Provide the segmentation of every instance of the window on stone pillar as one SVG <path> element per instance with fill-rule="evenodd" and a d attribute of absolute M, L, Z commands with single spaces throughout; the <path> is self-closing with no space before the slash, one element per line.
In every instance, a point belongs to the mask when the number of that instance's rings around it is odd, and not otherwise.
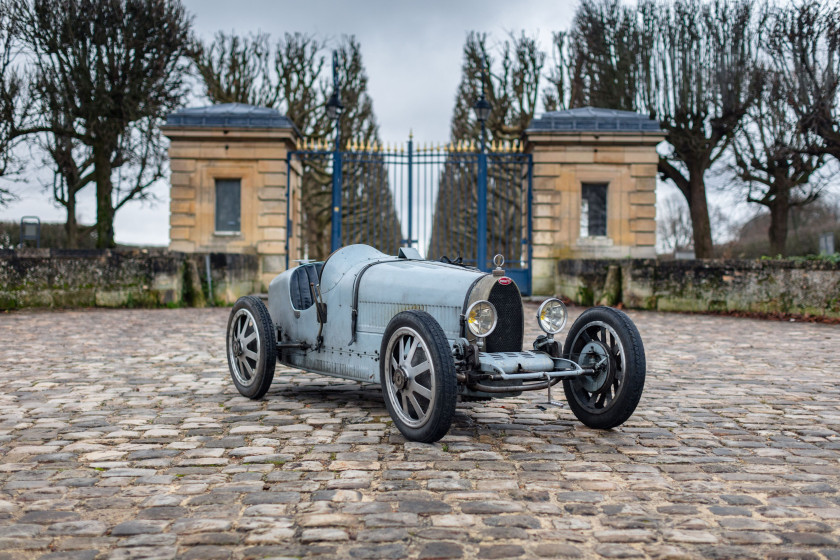
<path fill-rule="evenodd" d="M 581 209 L 580 226 L 580 237 L 602 237 L 607 235 L 607 183 L 582 183 Z"/>
<path fill-rule="evenodd" d="M 217 233 L 228 234 L 239 233 L 241 229 L 241 179 L 216 179 L 215 184 L 215 230 Z"/>

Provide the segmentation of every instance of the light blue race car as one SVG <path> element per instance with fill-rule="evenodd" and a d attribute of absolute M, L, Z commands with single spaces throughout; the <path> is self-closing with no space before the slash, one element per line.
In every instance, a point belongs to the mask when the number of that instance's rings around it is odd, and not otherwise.
<path fill-rule="evenodd" d="M 551 387 L 561 381 L 572 412 L 588 427 L 607 429 L 620 425 L 633 414 L 643 391 L 646 368 L 642 338 L 632 321 L 621 311 L 601 306 L 587 310 L 573 323 L 563 346 L 554 337 L 566 326 L 567 310 L 561 301 L 552 297 L 541 304 L 536 319 L 544 334 L 537 337 L 530 350 L 523 351 L 524 325 L 522 299 L 516 284 L 504 274 L 502 255 L 493 258 L 497 268 L 491 273 L 453 263 L 424 260 L 415 249 L 402 248 L 397 256 L 388 256 L 367 245 L 351 245 L 334 252 L 324 263 L 304 263 L 277 276 L 270 284 L 268 309 L 256 295 L 240 298 L 232 309 L 227 328 L 227 354 L 232 380 L 241 394 L 255 400 L 264 396 L 271 384 L 277 362 L 319 374 L 381 385 L 386 407 L 399 430 L 411 441 L 434 442 L 445 436 L 451 424 L 457 400 L 479 400 L 520 395 L 522 391 L 547 389 L 551 405 Z"/>

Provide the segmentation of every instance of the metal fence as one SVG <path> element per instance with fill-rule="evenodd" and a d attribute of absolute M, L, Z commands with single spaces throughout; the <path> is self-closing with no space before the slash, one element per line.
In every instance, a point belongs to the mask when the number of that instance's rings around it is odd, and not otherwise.
<path fill-rule="evenodd" d="M 322 197 L 323 201 L 310 200 L 305 205 L 341 218 L 339 227 L 333 228 L 330 249 L 353 243 L 366 243 L 388 254 L 395 254 L 401 246 L 415 247 L 427 259 L 447 258 L 489 271 L 493 255 L 501 253 L 506 259 L 505 269 L 524 293 L 530 293 L 532 158 L 517 145 L 490 144 L 484 152 L 472 144 L 417 146 L 411 139 L 403 145 L 364 145 L 349 141 L 343 150 L 329 150 L 327 144 L 303 141 L 290 156 L 290 161 L 298 160 L 303 166 L 304 197 Z M 306 216 L 298 228 L 331 226 L 322 216 Z M 336 168 L 340 179 L 334 182 Z"/>

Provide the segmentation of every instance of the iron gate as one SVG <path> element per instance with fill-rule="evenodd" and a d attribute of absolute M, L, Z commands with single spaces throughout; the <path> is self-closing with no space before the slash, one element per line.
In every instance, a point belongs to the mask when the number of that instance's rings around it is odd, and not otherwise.
<path fill-rule="evenodd" d="M 517 145 L 490 144 L 485 151 L 477 150 L 473 144 L 419 147 L 410 139 L 404 146 L 361 145 L 354 142 L 348 143 L 345 150 L 331 150 L 323 143 L 303 142 L 289 156 L 289 190 L 291 186 L 292 165 L 299 162 L 302 172 L 302 194 L 312 212 L 297 223 L 288 222 L 288 231 L 304 238 L 306 257 L 323 256 L 329 231 L 329 251 L 353 243 L 364 243 L 373 246 L 387 254 L 396 254 L 400 246 L 415 247 L 427 259 L 445 258 L 489 271 L 492 267 L 492 255 L 502 254 L 506 261 L 504 268 L 524 294 L 531 294 L 532 158 Z"/>

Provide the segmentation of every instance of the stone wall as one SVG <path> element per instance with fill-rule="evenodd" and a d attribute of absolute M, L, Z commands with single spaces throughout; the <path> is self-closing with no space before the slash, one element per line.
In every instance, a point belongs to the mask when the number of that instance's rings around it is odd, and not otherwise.
<path fill-rule="evenodd" d="M 823 261 L 754 260 L 680 260 L 628 259 L 624 260 L 563 260 L 558 263 L 555 293 L 585 305 L 601 304 L 612 305 L 621 302 L 629 308 L 669 311 L 736 311 L 802 314 L 840 318 L 840 265 Z"/>
<path fill-rule="evenodd" d="M 0 310 L 28 307 L 154 307 L 159 306 L 206 305 L 207 294 L 205 254 L 188 254 L 163 250 L 84 250 L 25 249 L 0 252 Z M 212 253 L 210 257 L 214 304 L 229 304 L 259 287 L 257 255 Z"/>

